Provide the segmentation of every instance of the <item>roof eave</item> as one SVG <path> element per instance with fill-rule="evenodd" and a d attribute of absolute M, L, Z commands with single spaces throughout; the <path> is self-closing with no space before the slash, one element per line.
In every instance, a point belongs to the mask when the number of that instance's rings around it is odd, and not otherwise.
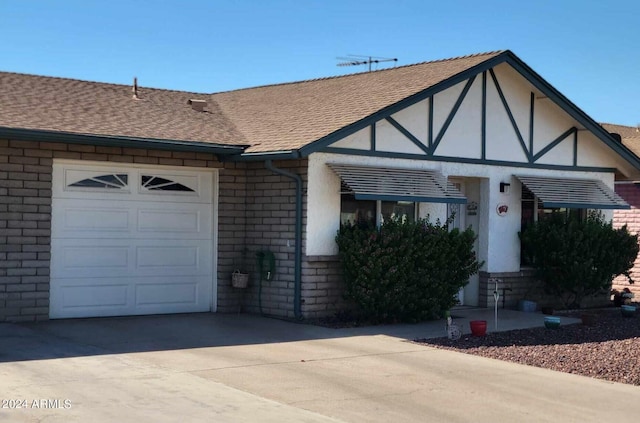
<path fill-rule="evenodd" d="M 301 157 L 299 150 L 288 150 L 284 151 L 278 151 L 256 152 L 244 153 L 237 155 L 225 157 L 224 161 L 243 162 L 253 161 L 276 160 L 286 160 L 297 159 Z"/>
<path fill-rule="evenodd" d="M 41 130 L 18 128 L 0 127 L 0 138 L 7 138 L 12 140 L 25 141 L 57 142 L 62 143 L 120 147 L 150 149 L 209 153 L 221 156 L 239 155 L 249 146 L 245 145 L 238 146 L 194 141 L 130 137 L 125 136 L 107 135 L 87 134 Z"/>

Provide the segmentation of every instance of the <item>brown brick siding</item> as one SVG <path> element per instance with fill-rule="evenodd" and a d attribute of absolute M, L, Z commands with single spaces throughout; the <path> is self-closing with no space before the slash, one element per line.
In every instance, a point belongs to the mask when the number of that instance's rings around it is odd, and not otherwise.
<path fill-rule="evenodd" d="M 220 163 L 214 155 L 205 153 L 178 152 L 42 142 L 0 140 L 0 321 L 32 321 L 49 319 L 49 278 L 51 222 L 51 187 L 53 158 L 150 164 L 220 168 L 219 179 L 218 276 L 219 280 L 218 307 L 221 311 L 231 310 L 236 303 L 228 282 L 235 258 L 241 255 L 245 223 L 243 214 L 245 190 L 244 164 Z"/>
<path fill-rule="evenodd" d="M 622 198 L 630 204 L 631 209 L 627 210 L 614 210 L 613 223 L 615 227 L 621 227 L 626 224 L 630 232 L 634 234 L 640 233 L 640 186 L 633 184 L 625 184 L 615 184 L 615 192 L 619 194 Z M 620 290 L 628 287 L 635 295 L 634 301 L 640 300 L 640 255 L 635 261 L 631 271 L 631 277 L 637 283 L 629 284 L 625 276 L 620 276 L 614 279 L 612 288 Z"/>
<path fill-rule="evenodd" d="M 303 313 L 306 318 L 314 318 L 328 316 L 346 308 L 352 307 L 351 303 L 345 301 L 343 297 L 345 287 L 342 274 L 342 267 L 338 256 L 303 256 L 302 271 L 303 288 L 302 295 L 302 309 Z"/>
<path fill-rule="evenodd" d="M 245 223 L 244 230 L 244 245 L 238 240 L 237 249 L 232 255 L 230 271 L 224 277 L 225 285 L 230 286 L 231 272 L 235 268 L 245 270 L 250 273 L 249 287 L 245 290 L 233 289 L 230 296 L 235 295 L 236 304 L 229 303 L 229 308 L 220 311 L 233 311 L 242 310 L 250 312 L 282 317 L 294 317 L 295 221 L 296 217 L 295 198 L 295 182 L 291 179 L 268 170 L 262 162 L 246 164 L 246 194 L 243 198 L 245 203 L 236 208 L 246 207 L 246 214 L 236 218 Z M 276 270 L 272 281 L 261 281 L 258 272 L 256 254 L 261 251 L 270 251 L 274 254 Z M 275 166 L 300 175 L 303 181 L 303 192 L 306 192 L 307 164 L 306 160 L 273 162 Z M 306 201 L 303 201 L 303 229 L 306 219 Z M 261 298 L 259 297 L 260 285 L 262 283 Z M 233 201 L 241 201 L 238 197 Z"/>

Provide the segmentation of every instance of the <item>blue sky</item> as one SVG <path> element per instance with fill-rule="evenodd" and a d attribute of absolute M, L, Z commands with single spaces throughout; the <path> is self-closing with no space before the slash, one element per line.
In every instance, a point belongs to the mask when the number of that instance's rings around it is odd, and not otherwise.
<path fill-rule="evenodd" d="M 352 54 L 397 57 L 399 65 L 508 48 L 597 121 L 636 126 L 640 120 L 640 2 L 619 0 L 496 1 L 360 0 L 193 0 L 189 1 L 83 0 L 0 0 L 0 70 L 127 84 L 137 75 L 141 86 L 201 92 L 215 92 L 260 85 L 338 75 L 367 69 L 363 67 L 337 67 L 336 57 Z"/>

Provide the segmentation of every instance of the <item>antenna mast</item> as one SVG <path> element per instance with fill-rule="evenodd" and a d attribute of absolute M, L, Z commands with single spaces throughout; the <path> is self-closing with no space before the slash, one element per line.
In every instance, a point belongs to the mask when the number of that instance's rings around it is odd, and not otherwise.
<path fill-rule="evenodd" d="M 371 64 L 378 64 L 384 62 L 392 62 L 397 63 L 398 59 L 396 58 L 390 58 L 370 56 L 356 55 L 349 54 L 345 57 L 337 57 L 336 59 L 342 61 L 336 65 L 342 67 L 347 66 L 351 66 L 368 65 L 368 71 L 371 72 Z"/>

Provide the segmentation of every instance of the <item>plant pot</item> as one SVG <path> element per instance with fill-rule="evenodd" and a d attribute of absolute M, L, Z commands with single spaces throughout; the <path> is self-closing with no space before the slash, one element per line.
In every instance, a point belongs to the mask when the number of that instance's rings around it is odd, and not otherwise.
<path fill-rule="evenodd" d="M 487 321 L 485 320 L 472 320 L 474 321 L 470 321 L 470 325 L 471 333 L 474 336 L 482 336 L 486 335 L 487 325 Z"/>
<path fill-rule="evenodd" d="M 248 273 L 244 273 L 239 270 L 237 270 L 232 273 L 232 287 L 242 289 L 247 288 L 248 284 L 249 275 Z"/>
<path fill-rule="evenodd" d="M 544 324 L 546 328 L 551 329 L 558 329 L 560 325 L 560 317 L 550 316 L 545 316 L 544 319 Z"/>
<path fill-rule="evenodd" d="M 533 301 L 527 300 L 519 300 L 518 303 L 518 309 L 519 311 L 528 312 L 535 312 L 537 308 L 537 303 Z"/>
<path fill-rule="evenodd" d="M 631 317 L 635 316 L 636 312 L 636 308 L 635 306 L 627 305 L 622 305 L 621 308 L 621 312 L 623 317 Z"/>

